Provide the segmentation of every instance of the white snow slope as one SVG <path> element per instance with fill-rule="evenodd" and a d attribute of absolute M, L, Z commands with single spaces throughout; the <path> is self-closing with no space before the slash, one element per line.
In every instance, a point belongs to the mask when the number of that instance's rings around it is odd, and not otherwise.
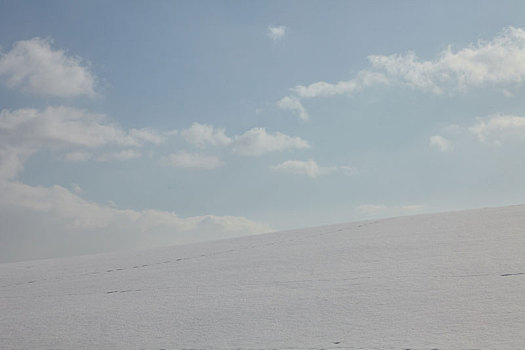
<path fill-rule="evenodd" d="M 356 349 L 525 349 L 525 206 L 518 206 L 386 219 L 376 221 L 344 224 L 145 251 L 4 264 L 0 264 L 0 349 Z"/>

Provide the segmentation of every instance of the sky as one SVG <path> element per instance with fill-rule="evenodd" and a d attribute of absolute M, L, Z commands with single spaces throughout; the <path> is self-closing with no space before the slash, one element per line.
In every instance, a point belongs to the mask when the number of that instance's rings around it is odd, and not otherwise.
<path fill-rule="evenodd" d="M 0 1 L 0 262 L 45 258 L 181 244 L 260 233 L 384 217 L 523 203 L 525 170 L 525 5 L 520 1 L 255 1 Z"/>

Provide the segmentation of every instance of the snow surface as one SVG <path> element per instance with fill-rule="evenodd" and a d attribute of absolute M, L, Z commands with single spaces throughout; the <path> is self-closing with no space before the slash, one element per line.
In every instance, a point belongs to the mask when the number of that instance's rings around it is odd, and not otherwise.
<path fill-rule="evenodd" d="M 337 349 L 525 349 L 525 206 L 508 207 L 396 218 L 328 226 L 144 251 L 14 263 L 0 265 L 0 349 Z"/>

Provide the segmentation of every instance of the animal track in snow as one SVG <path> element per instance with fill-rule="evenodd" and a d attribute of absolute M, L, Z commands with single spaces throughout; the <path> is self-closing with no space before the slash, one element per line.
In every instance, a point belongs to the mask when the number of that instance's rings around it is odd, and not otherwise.
<path fill-rule="evenodd" d="M 141 291 L 141 289 L 137 289 L 135 290 L 119 290 L 121 291 L 117 290 L 107 291 L 106 294 L 122 293 L 133 292 L 137 292 Z"/>
<path fill-rule="evenodd" d="M 503 277 L 512 276 L 521 275 L 525 275 L 525 272 L 521 272 L 519 273 L 512 273 L 502 274 L 499 276 Z"/>

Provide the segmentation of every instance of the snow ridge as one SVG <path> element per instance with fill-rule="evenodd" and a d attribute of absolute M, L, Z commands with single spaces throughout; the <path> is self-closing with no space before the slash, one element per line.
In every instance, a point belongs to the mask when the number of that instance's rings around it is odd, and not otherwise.
<path fill-rule="evenodd" d="M 373 349 L 516 349 L 525 346 L 525 293 L 525 206 L 516 206 L 394 218 L 289 231 L 204 243 L 132 252 L 0 264 L 0 349 Z"/>

